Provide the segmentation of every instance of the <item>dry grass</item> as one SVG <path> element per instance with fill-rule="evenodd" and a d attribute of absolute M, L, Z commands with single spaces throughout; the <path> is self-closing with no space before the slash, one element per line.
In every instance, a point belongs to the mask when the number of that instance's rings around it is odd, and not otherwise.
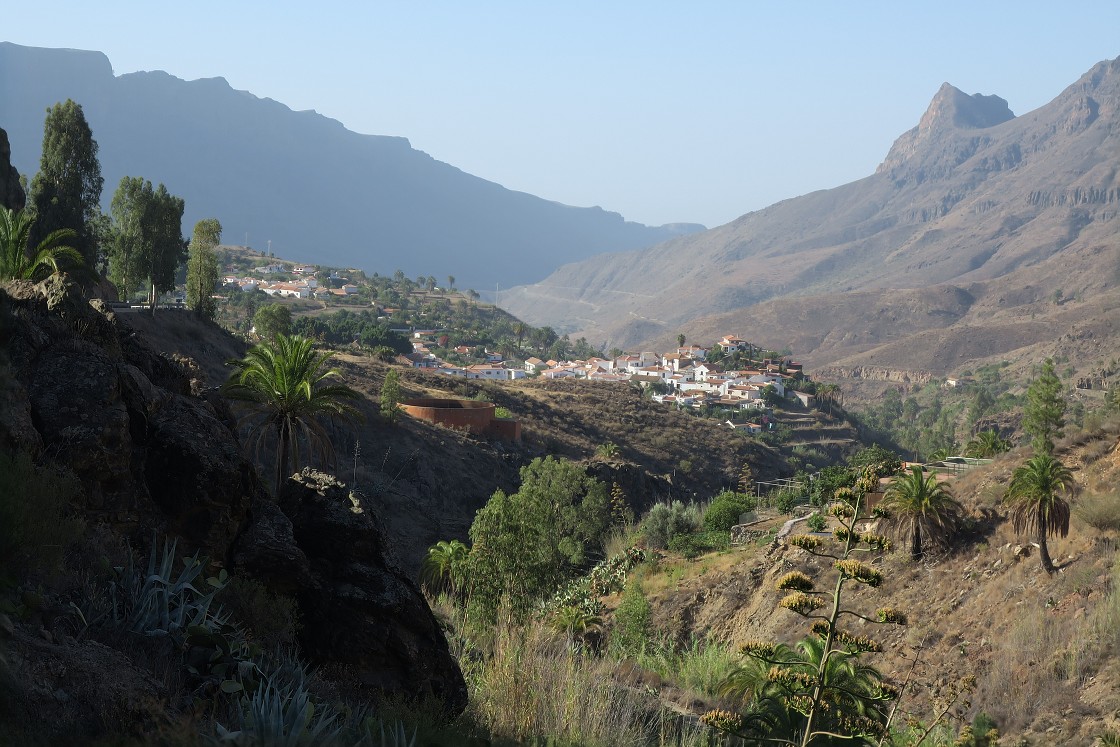
<path fill-rule="evenodd" d="M 1120 530 L 1120 490 L 1112 490 L 1107 492 L 1094 492 L 1081 495 L 1073 503 L 1073 511 L 1076 516 L 1090 526 L 1101 531 L 1115 531 Z"/>
<path fill-rule="evenodd" d="M 608 659 L 572 651 L 557 643 L 552 635 L 539 626 L 528 629 L 504 629 L 497 632 L 491 653 L 481 661 L 463 661 L 470 689 L 471 709 L 474 720 L 495 738 L 516 740 L 520 743 L 547 736 L 553 743 L 611 747 L 676 744 L 699 744 L 706 732 L 702 726 L 686 724 L 681 734 L 681 721 L 665 712 L 659 701 L 645 688 L 622 684 L 627 666 Z"/>

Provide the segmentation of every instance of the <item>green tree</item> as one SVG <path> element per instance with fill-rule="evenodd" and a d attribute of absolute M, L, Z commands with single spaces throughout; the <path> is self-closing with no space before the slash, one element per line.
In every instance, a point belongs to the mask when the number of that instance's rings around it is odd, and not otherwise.
<path fill-rule="evenodd" d="M 380 412 L 388 423 L 395 424 L 400 414 L 399 405 L 401 401 L 400 380 L 399 373 L 394 369 L 390 369 L 385 376 L 380 391 Z"/>
<path fill-rule="evenodd" d="M 92 270 L 97 266 L 99 255 L 97 230 L 103 181 L 98 158 L 98 147 L 80 105 L 68 99 L 47 109 L 39 172 L 32 178 L 28 203 L 34 215 L 35 223 L 30 236 L 30 243 L 37 246 L 57 230 L 70 229 L 76 233 L 71 242 L 85 260 L 84 265 Z"/>
<path fill-rule="evenodd" d="M 1049 575 L 1056 571 L 1048 551 L 1047 538 L 1051 536 L 1067 537 L 1070 523 L 1070 505 L 1060 494 L 1071 490 L 1074 483 L 1071 471 L 1049 453 L 1042 453 L 1033 457 L 1014 471 L 1005 495 L 1005 505 L 1009 508 L 1013 527 L 1019 534 L 1035 534 L 1043 568 Z"/>
<path fill-rule="evenodd" d="M 686 337 L 684 333 L 678 333 L 677 338 L 678 348 L 683 348 L 686 340 Z"/>
<path fill-rule="evenodd" d="M 1066 403 L 1062 395 L 1062 385 L 1055 371 L 1052 359 L 1045 359 L 1039 375 L 1028 388 L 1026 404 L 1023 417 L 1023 428 L 1032 438 L 1031 443 L 1036 452 L 1042 454 L 1052 454 L 1054 449 L 1054 440 L 1063 436 Z"/>
<path fill-rule="evenodd" d="M 447 282 L 448 280 L 448 290 L 453 292 L 456 278 L 452 275 L 448 275 Z"/>
<path fill-rule="evenodd" d="M 914 465 L 909 473 L 901 475 L 887 487 L 880 508 L 888 514 L 887 521 L 899 538 L 909 537 L 911 558 L 915 560 L 921 559 L 924 553 L 924 540 L 936 545 L 946 546 L 960 527 L 963 508 L 955 499 L 947 483 L 938 480 L 933 472 L 926 474 L 922 467 Z"/>
<path fill-rule="evenodd" d="M 110 268 L 111 276 L 126 299 L 145 281 L 149 288 L 149 302 L 154 313 L 159 294 L 174 289 L 176 270 L 185 258 L 185 245 L 182 238 L 181 225 L 185 205 L 183 200 L 169 193 L 163 184 L 154 189 L 151 182 L 138 177 L 122 177 L 114 196 L 110 207 L 113 223 L 111 231 Z"/>
<path fill-rule="evenodd" d="M 477 512 L 470 531 L 472 546 L 468 572 L 471 595 L 471 617 L 480 623 L 492 623 L 503 605 L 512 618 L 522 619 L 538 600 L 553 592 L 560 584 L 588 565 L 591 556 L 600 553 L 611 526 L 611 505 L 606 485 L 587 475 L 577 464 L 549 456 L 535 459 L 521 470 L 521 487 L 511 496 L 498 489 L 484 508 Z"/>
<path fill-rule="evenodd" d="M 0 280 L 15 279 L 35 280 L 48 271 L 59 272 L 61 259 L 63 268 L 68 263 L 82 265 L 84 258 L 76 249 L 63 243 L 74 239 L 76 235 L 72 229 L 59 229 L 45 236 L 29 253 L 26 249 L 34 220 L 27 213 L 0 207 Z"/>
<path fill-rule="evenodd" d="M 198 221 L 194 227 L 188 250 L 186 293 L 188 306 L 203 316 L 211 319 L 215 317 L 216 306 L 212 296 L 219 277 L 219 264 L 216 252 L 216 248 L 220 242 L 222 230 L 220 222 L 214 217 Z"/>
<path fill-rule="evenodd" d="M 289 307 L 278 303 L 268 303 L 257 309 L 252 318 L 256 333 L 262 340 L 272 340 L 281 335 L 290 335 L 292 324 L 292 315 Z"/>
<path fill-rule="evenodd" d="M 333 446 L 321 418 L 358 419 L 360 414 L 351 402 L 361 396 L 345 385 L 326 383 L 340 375 L 337 369 L 326 368 L 332 353 L 315 352 L 311 339 L 280 334 L 275 339 L 253 347 L 243 359 L 229 362 L 236 370 L 222 389 L 226 398 L 249 405 L 250 411 L 245 419 L 249 426 L 249 440 L 258 456 L 266 443 L 275 442 L 274 490 L 278 497 L 283 480 L 291 473 L 291 467 L 300 463 L 300 442 L 306 442 L 312 455 L 328 459 L 333 456 Z"/>

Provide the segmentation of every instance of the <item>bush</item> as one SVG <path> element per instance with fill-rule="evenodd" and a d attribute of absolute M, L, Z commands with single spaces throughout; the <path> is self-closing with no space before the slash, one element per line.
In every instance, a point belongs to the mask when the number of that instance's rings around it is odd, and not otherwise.
<path fill-rule="evenodd" d="M 800 490 L 781 490 L 773 500 L 773 505 L 780 513 L 790 513 L 794 507 L 803 501 L 804 495 Z"/>
<path fill-rule="evenodd" d="M 754 510 L 757 504 L 756 500 L 749 495 L 732 491 L 724 491 L 715 497 L 704 514 L 703 523 L 704 529 L 710 531 L 728 531 L 734 526 L 740 523 L 741 516 Z"/>
<path fill-rule="evenodd" d="M 1082 496 L 1073 506 L 1074 514 L 1097 530 L 1106 531 L 1120 529 L 1120 490 L 1104 493 L 1088 493 Z"/>
<path fill-rule="evenodd" d="M 676 536 L 670 541 L 668 549 L 673 552 L 679 553 L 686 558 L 693 559 L 705 553 L 730 549 L 730 532 L 726 530 L 713 530 L 702 532 Z"/>
<path fill-rule="evenodd" d="M 613 623 L 610 635 L 610 645 L 620 653 L 631 655 L 640 651 L 650 644 L 652 629 L 652 618 L 651 607 L 643 592 L 639 583 L 632 581 L 627 585 L 620 603 L 613 616 Z"/>
<path fill-rule="evenodd" d="M 72 474 L 37 464 L 26 454 L 13 455 L 0 452 L 0 569 L 17 574 L 35 571 L 51 573 L 59 570 L 66 548 L 81 536 L 85 525 L 74 513 L 71 503 L 81 492 L 80 483 Z"/>
<path fill-rule="evenodd" d="M 815 513 L 807 518 L 806 524 L 809 529 L 814 532 L 823 532 L 826 526 L 826 520 L 823 514 Z"/>
<path fill-rule="evenodd" d="M 662 503 L 656 504 L 650 509 L 641 525 L 641 531 L 647 545 L 655 549 L 666 549 L 673 538 L 679 535 L 695 533 L 700 527 L 701 521 L 699 509 L 695 504 L 685 504 L 680 501 L 674 501 L 670 504 Z"/>

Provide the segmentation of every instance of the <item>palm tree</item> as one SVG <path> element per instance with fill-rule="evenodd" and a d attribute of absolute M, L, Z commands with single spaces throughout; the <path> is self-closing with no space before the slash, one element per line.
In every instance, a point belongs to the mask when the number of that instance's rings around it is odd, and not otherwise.
<path fill-rule="evenodd" d="M 52 273 L 60 270 L 59 260 L 65 260 L 80 266 L 85 260 L 76 249 L 63 243 L 77 238 L 77 232 L 68 228 L 53 231 L 31 250 L 27 251 L 29 237 L 34 221 L 27 213 L 0 207 L 0 280 L 13 279 L 33 280 L 44 274 L 44 269 L 48 267 Z"/>
<path fill-rule="evenodd" d="M 965 445 L 964 456 L 972 458 L 991 458 L 1009 450 L 1011 445 L 1000 436 L 993 428 L 980 432 Z"/>
<path fill-rule="evenodd" d="M 459 540 L 441 541 L 430 547 L 421 567 L 421 583 L 431 594 L 446 590 L 455 593 L 462 587 L 464 569 L 469 553 L 469 548 Z"/>
<path fill-rule="evenodd" d="M 1068 536 L 1070 517 L 1070 504 L 1058 494 L 1070 491 L 1074 483 L 1071 471 L 1051 454 L 1038 454 L 1015 469 L 1005 496 L 1005 503 L 1010 509 L 1013 527 L 1018 534 L 1035 532 L 1044 570 L 1051 575 L 1056 571 L 1048 551 L 1047 536 Z"/>
<path fill-rule="evenodd" d="M 359 397 L 359 393 L 341 384 L 323 384 L 326 380 L 340 376 L 337 369 L 326 369 L 326 363 L 333 354 L 314 351 L 312 340 L 302 337 L 277 334 L 274 340 L 253 347 L 244 359 L 229 361 L 237 370 L 222 388 L 226 398 L 250 404 L 251 412 L 243 418 L 251 423 L 250 436 L 257 454 L 273 435 L 276 440 L 275 492 L 278 497 L 282 482 L 290 473 L 290 466 L 300 461 L 299 441 L 306 440 L 313 455 L 331 456 L 332 447 L 328 434 L 319 418 L 325 416 L 354 420 L 361 416 L 349 401 Z"/>
<path fill-rule="evenodd" d="M 923 556 L 923 539 L 928 538 L 933 544 L 945 544 L 959 526 L 963 509 L 953 496 L 947 483 L 937 480 L 936 473 L 930 472 L 927 476 L 922 466 L 913 466 L 911 472 L 898 478 L 888 486 L 880 506 L 888 515 L 888 520 L 899 538 L 909 535 L 911 543 L 911 555 L 916 561 Z"/>

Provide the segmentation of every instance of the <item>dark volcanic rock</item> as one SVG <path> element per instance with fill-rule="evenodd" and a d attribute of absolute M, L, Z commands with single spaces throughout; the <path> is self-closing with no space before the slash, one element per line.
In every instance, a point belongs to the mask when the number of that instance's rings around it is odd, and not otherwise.
<path fill-rule="evenodd" d="M 98 300 L 91 304 L 67 277 L 55 275 L 40 283 L 14 282 L 0 287 L 0 341 L 8 358 L 12 376 L 4 391 L 8 406 L 0 420 L 0 442 L 37 453 L 44 450 L 76 473 L 84 487 L 84 511 L 123 529 L 159 529 L 183 538 L 185 548 L 198 549 L 220 563 L 246 520 L 251 496 L 262 491 L 248 462 L 241 456 L 236 436 L 204 400 L 186 395 L 190 385 L 180 366 L 156 354 L 116 320 Z"/>
<path fill-rule="evenodd" d="M 25 195 L 19 180 L 18 170 L 11 163 L 11 150 L 6 130 L 0 129 L 0 206 L 16 210 L 22 209 L 25 204 Z"/>
<path fill-rule="evenodd" d="M 304 622 L 301 638 L 305 653 L 318 662 L 338 662 L 353 670 L 361 683 L 373 690 L 415 696 L 429 694 L 443 701 L 448 712 L 459 713 L 466 705 L 466 686 L 456 662 L 450 655 L 439 625 L 417 587 L 388 556 L 382 530 L 376 517 L 331 476 L 307 469 L 283 486 L 280 503 L 291 520 L 297 544 L 310 561 L 313 584 L 298 595 Z"/>

